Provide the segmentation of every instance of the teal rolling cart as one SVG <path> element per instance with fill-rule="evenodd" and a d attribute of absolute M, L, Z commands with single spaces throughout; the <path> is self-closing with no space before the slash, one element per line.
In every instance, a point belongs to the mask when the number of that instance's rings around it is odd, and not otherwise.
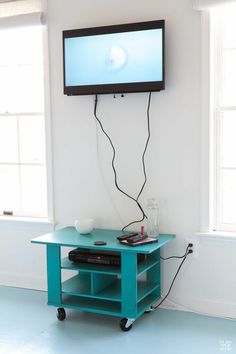
<path fill-rule="evenodd" d="M 81 235 L 76 231 L 74 227 L 67 227 L 31 240 L 33 243 L 46 245 L 47 251 L 47 272 L 48 294 L 48 305 L 57 306 L 57 316 L 59 320 L 64 320 L 66 316 L 65 309 L 66 308 L 93 312 L 121 317 L 120 326 L 123 331 L 127 331 L 131 329 L 133 322 L 145 312 L 150 310 L 150 308 L 160 297 L 161 292 L 160 283 L 160 248 L 175 238 L 175 235 L 159 235 L 159 242 L 135 247 L 126 246 L 119 243 L 117 236 L 121 235 L 121 231 L 112 230 L 96 229 L 89 235 Z M 81 263 L 72 263 L 66 258 L 61 257 L 61 247 L 68 247 L 107 251 L 115 251 L 120 253 L 121 257 L 121 267 L 108 265 Z M 62 282 L 62 272 L 66 270 L 69 271 L 75 271 L 68 280 Z M 99 246 L 95 246 L 94 241 L 105 241 L 107 245 Z M 140 262 L 137 261 L 137 254 L 145 254 L 144 259 Z"/>

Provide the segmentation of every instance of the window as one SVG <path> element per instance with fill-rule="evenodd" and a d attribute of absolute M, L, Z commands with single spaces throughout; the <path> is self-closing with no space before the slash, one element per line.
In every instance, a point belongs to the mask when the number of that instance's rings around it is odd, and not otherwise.
<path fill-rule="evenodd" d="M 211 102 L 212 122 L 211 126 L 212 140 L 212 152 L 211 156 L 212 164 L 212 208 L 213 230 L 236 231 L 236 23 L 235 18 L 236 8 L 235 4 L 230 6 L 217 8 L 210 11 L 211 29 L 211 88 L 212 98 Z"/>
<path fill-rule="evenodd" d="M 47 208 L 47 180 L 46 173 L 45 140 L 44 95 L 44 87 L 42 26 L 32 26 L 0 30 L 0 45 L 1 49 L 0 62 L 0 216 L 9 212 L 16 216 L 47 217 L 48 213 Z"/>

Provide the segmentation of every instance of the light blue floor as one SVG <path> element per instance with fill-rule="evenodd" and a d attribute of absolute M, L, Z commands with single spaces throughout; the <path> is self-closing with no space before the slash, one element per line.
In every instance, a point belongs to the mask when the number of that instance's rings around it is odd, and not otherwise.
<path fill-rule="evenodd" d="M 119 318 L 98 315 L 76 311 L 67 311 L 67 319 L 63 322 L 56 320 L 56 309 L 46 306 L 46 293 L 5 287 L 0 287 L 0 354 L 38 354 L 111 354 L 122 354 L 126 353 L 145 354 L 208 354 L 225 353 L 236 354 L 236 322 L 228 320 L 206 317 L 189 313 L 159 309 L 156 312 L 144 315 L 135 322 L 130 332 L 122 332 L 118 327 Z"/>

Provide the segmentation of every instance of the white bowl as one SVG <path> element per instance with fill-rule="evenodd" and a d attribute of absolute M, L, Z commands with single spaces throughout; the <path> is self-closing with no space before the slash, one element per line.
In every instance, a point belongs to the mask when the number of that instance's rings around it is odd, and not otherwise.
<path fill-rule="evenodd" d="M 82 218 L 84 219 L 75 220 L 75 221 L 74 225 L 77 231 L 81 234 L 90 234 L 93 230 L 94 223 L 94 219 L 90 218 Z"/>

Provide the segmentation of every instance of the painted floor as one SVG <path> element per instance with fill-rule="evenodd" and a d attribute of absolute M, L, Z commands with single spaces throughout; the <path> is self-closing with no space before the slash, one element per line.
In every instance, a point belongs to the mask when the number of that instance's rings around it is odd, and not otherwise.
<path fill-rule="evenodd" d="M 135 322 L 130 332 L 122 332 L 119 328 L 119 318 L 76 311 L 67 311 L 67 319 L 61 323 L 56 317 L 56 309 L 46 305 L 46 293 L 37 291 L 28 290 L 5 287 L 0 287 L 0 354 L 65 354 L 69 353 L 76 354 L 124 354 L 128 353 L 143 354 L 210 354 L 225 353 L 236 354 L 236 321 L 207 317 L 190 313 L 160 309 L 152 313 L 144 315 Z"/>

